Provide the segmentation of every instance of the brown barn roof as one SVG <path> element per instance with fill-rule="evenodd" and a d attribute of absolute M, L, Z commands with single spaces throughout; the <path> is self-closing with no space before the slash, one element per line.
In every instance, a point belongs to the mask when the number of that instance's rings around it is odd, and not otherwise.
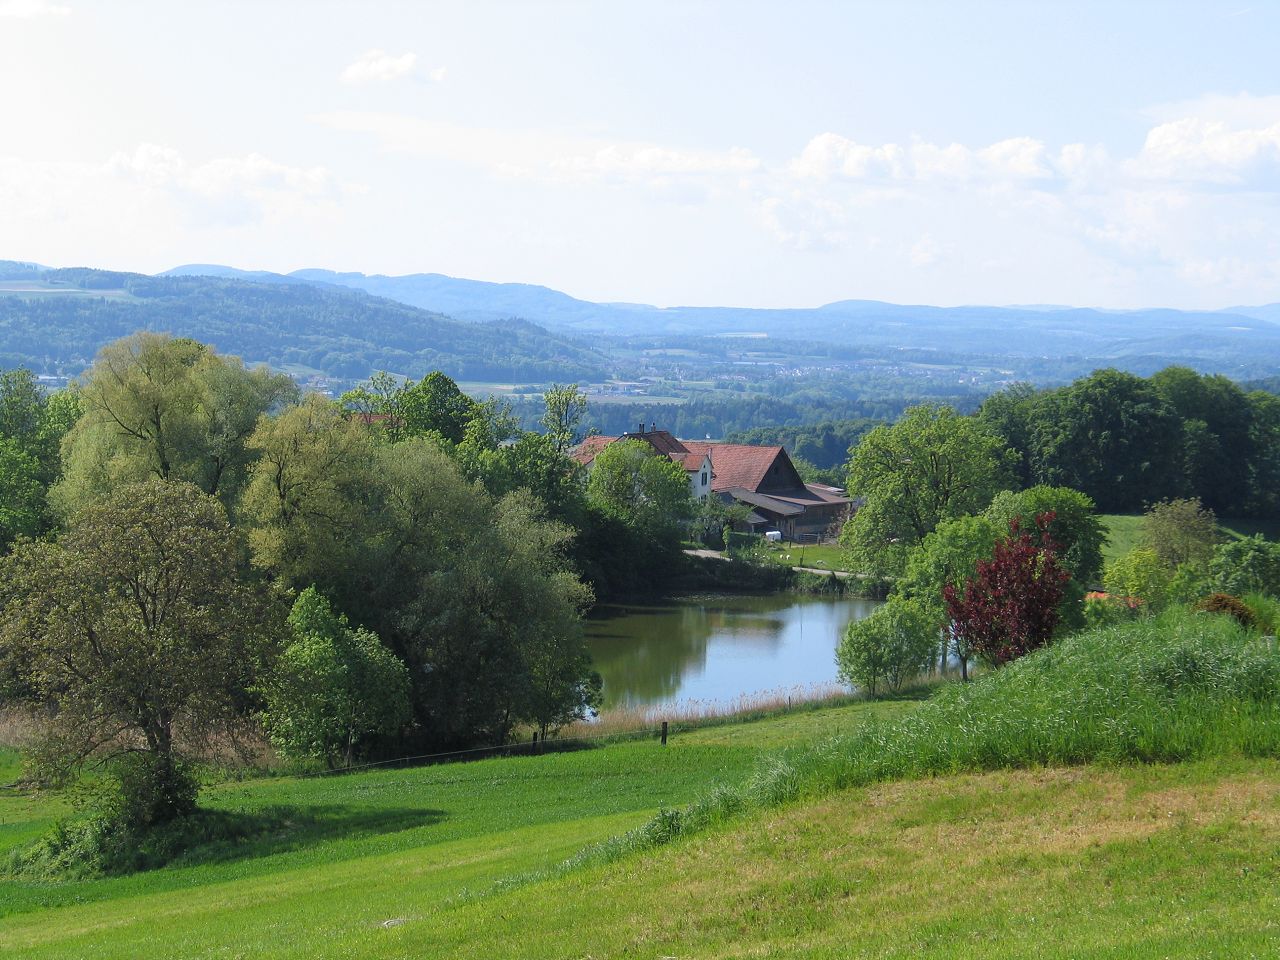
<path fill-rule="evenodd" d="M 717 492 L 734 488 L 743 488 L 753 491 L 757 490 L 765 476 L 780 454 L 786 455 L 782 446 L 755 446 L 703 441 L 684 441 L 685 447 L 698 458 L 699 463 L 705 454 L 710 453 L 713 469 L 712 489 Z"/>
<path fill-rule="evenodd" d="M 586 466 L 607 446 L 620 438 L 610 436 L 592 435 L 583 439 L 570 453 L 570 457 L 581 465 Z"/>

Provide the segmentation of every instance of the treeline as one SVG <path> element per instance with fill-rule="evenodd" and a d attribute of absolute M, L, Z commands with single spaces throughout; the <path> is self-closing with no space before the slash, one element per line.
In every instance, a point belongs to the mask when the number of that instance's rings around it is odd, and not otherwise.
<path fill-rule="evenodd" d="M 882 424 L 881 420 L 863 417 L 844 420 L 828 420 L 805 426 L 761 426 L 733 433 L 725 437 L 726 442 L 754 445 L 783 445 L 793 458 L 798 458 L 822 471 L 830 471 L 845 464 L 850 450 L 871 430 Z"/>
<path fill-rule="evenodd" d="M 1249 517 L 1273 516 L 1280 507 L 1280 398 L 1263 391 L 1248 392 L 1222 375 L 1201 375 L 1186 367 L 1168 367 L 1147 378 L 1115 370 L 1101 370 L 1061 388 L 1042 390 L 1020 384 L 987 398 L 976 417 L 1014 453 L 1011 468 L 1020 487 L 1042 484 L 1070 487 L 1089 495 L 1103 512 L 1136 512 L 1167 498 L 1197 498 L 1221 515 Z"/>
<path fill-rule="evenodd" d="M 500 380 L 600 379 L 605 375 L 603 358 L 592 349 L 523 321 L 471 324 L 346 288 L 301 284 L 283 284 L 210 277 L 160 277 L 82 269 L 62 269 L 22 275 L 27 279 L 86 290 L 87 294 L 50 293 L 0 295 L 0 362 L 7 366 L 37 366 L 42 372 L 84 368 L 102 345 L 139 329 L 166 330 L 178 335 L 197 336 L 226 351 L 281 367 L 298 364 L 339 378 L 360 379 L 381 368 L 417 378 L 439 369 L 459 379 Z"/>
<path fill-rule="evenodd" d="M 441 372 L 412 382 L 383 374 L 336 402 L 316 394 L 301 396 L 292 380 L 187 339 L 141 332 L 106 346 L 78 385 L 46 397 L 26 370 L 0 376 L 0 534 L 9 550 L 0 563 L 0 695 L 5 703 L 39 705 L 43 737 L 31 755 L 36 775 L 56 783 L 90 762 L 107 763 L 121 791 L 104 822 L 128 833 L 182 818 L 196 809 L 193 759 L 237 743 L 246 731 L 263 731 L 284 757 L 333 766 L 370 758 L 504 743 L 521 725 L 545 734 L 592 711 L 600 697 L 583 637 L 581 615 L 599 597 L 654 588 L 679 571 L 682 525 L 695 513 L 683 468 L 637 445 L 618 444 L 603 453 L 586 483 L 565 453 L 579 435 L 584 399 L 573 387 L 549 391 L 543 432 L 523 431 L 501 403 L 475 403 Z M 113 833 L 107 846 L 134 842 Z"/>

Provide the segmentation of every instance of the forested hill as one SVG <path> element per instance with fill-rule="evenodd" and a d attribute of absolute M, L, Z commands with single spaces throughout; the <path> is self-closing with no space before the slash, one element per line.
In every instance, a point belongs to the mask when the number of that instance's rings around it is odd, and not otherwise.
<path fill-rule="evenodd" d="M 812 308 L 760 309 L 729 307 L 659 307 L 642 304 L 589 302 L 543 286 L 475 281 L 435 274 L 388 276 L 301 269 L 276 282 L 303 281 L 345 286 L 477 322 L 516 315 L 558 331 L 636 336 L 716 336 L 759 333 L 775 339 L 810 340 L 882 351 L 908 349 L 980 356 L 1020 358 L 1038 357 L 1075 361 L 1087 368 L 1115 365 L 1145 376 L 1174 362 L 1244 378 L 1268 375 L 1280 361 L 1280 304 L 1215 311 L 1190 311 L 1167 309 L 1105 310 L 1054 306 L 975 306 L 945 307 L 895 304 L 868 300 L 846 300 Z M 239 275 L 229 267 L 177 267 L 174 273 L 215 270 Z"/>
<path fill-rule="evenodd" d="M 26 365 L 42 372 L 78 373 L 104 344 L 139 329 L 163 331 L 212 343 L 221 351 L 297 373 L 315 372 L 346 379 L 361 379 L 379 368 L 417 378 L 438 369 L 457 379 L 498 380 L 586 380 L 604 377 L 605 358 L 593 349 L 525 321 L 469 323 L 348 288 L 321 284 L 206 276 L 150 276 L 79 268 L 50 270 L 13 263 L 0 263 L 0 366 Z"/>

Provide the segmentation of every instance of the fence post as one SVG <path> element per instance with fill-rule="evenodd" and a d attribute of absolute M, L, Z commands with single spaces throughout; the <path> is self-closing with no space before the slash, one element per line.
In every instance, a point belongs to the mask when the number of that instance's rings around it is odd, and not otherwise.
<path fill-rule="evenodd" d="M 666 747 L 668 738 L 668 721 L 663 720 L 661 724 L 661 745 Z"/>

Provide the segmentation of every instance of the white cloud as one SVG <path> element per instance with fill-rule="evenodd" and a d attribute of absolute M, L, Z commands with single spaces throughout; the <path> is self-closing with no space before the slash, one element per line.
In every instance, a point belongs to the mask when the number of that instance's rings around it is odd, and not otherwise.
<path fill-rule="evenodd" d="M 443 83 L 447 76 L 447 67 L 441 66 L 430 71 L 429 75 L 432 81 L 438 83 Z"/>
<path fill-rule="evenodd" d="M 342 82 L 350 84 L 360 84 L 389 81 L 405 77 L 412 73 L 417 59 L 415 53 L 409 52 L 396 56 L 379 49 L 371 49 L 347 66 L 340 75 Z"/>
<path fill-rule="evenodd" d="M 102 163 L 67 163 L 0 157 L 0 241 L 15 250 L 25 236 L 64 232 L 128 236 L 128 243 L 138 243 L 141 236 L 158 237 L 175 232 L 256 228 L 264 224 L 321 219 L 345 196 L 359 189 L 340 183 L 323 167 L 302 168 L 281 164 L 259 154 L 220 158 L 192 164 L 173 148 L 143 143 L 131 153 L 119 153 Z"/>
<path fill-rule="evenodd" d="M 1138 176 L 1177 180 L 1188 180 L 1219 184 L 1243 183 L 1257 178 L 1280 175 L 1280 122 L 1261 128 L 1231 128 L 1225 121 L 1188 117 L 1159 125 L 1149 131 L 1141 151 L 1130 166 Z"/>
<path fill-rule="evenodd" d="M 0 18 L 32 19 L 45 16 L 64 17 L 70 14 L 71 10 L 68 6 L 49 2 L 45 0 L 0 0 Z"/>
<path fill-rule="evenodd" d="M 1045 144 L 1027 137 L 1010 138 L 976 150 L 957 143 L 943 145 L 917 140 L 905 146 L 891 143 L 876 146 L 861 144 L 831 132 L 813 137 L 788 167 L 797 178 L 827 180 L 837 177 L 856 179 L 924 180 L 1025 179 L 1045 178 L 1052 175 Z"/>
<path fill-rule="evenodd" d="M 484 128 L 435 123 L 404 115 L 346 111 L 314 116 L 312 120 L 335 129 L 373 136 L 386 151 L 443 159 L 484 168 L 498 177 L 557 183 L 585 183 L 644 184 L 665 189 L 678 182 L 732 180 L 762 170 L 762 161 L 746 149 L 702 150 L 671 146 L 558 135 L 528 130 Z"/>

